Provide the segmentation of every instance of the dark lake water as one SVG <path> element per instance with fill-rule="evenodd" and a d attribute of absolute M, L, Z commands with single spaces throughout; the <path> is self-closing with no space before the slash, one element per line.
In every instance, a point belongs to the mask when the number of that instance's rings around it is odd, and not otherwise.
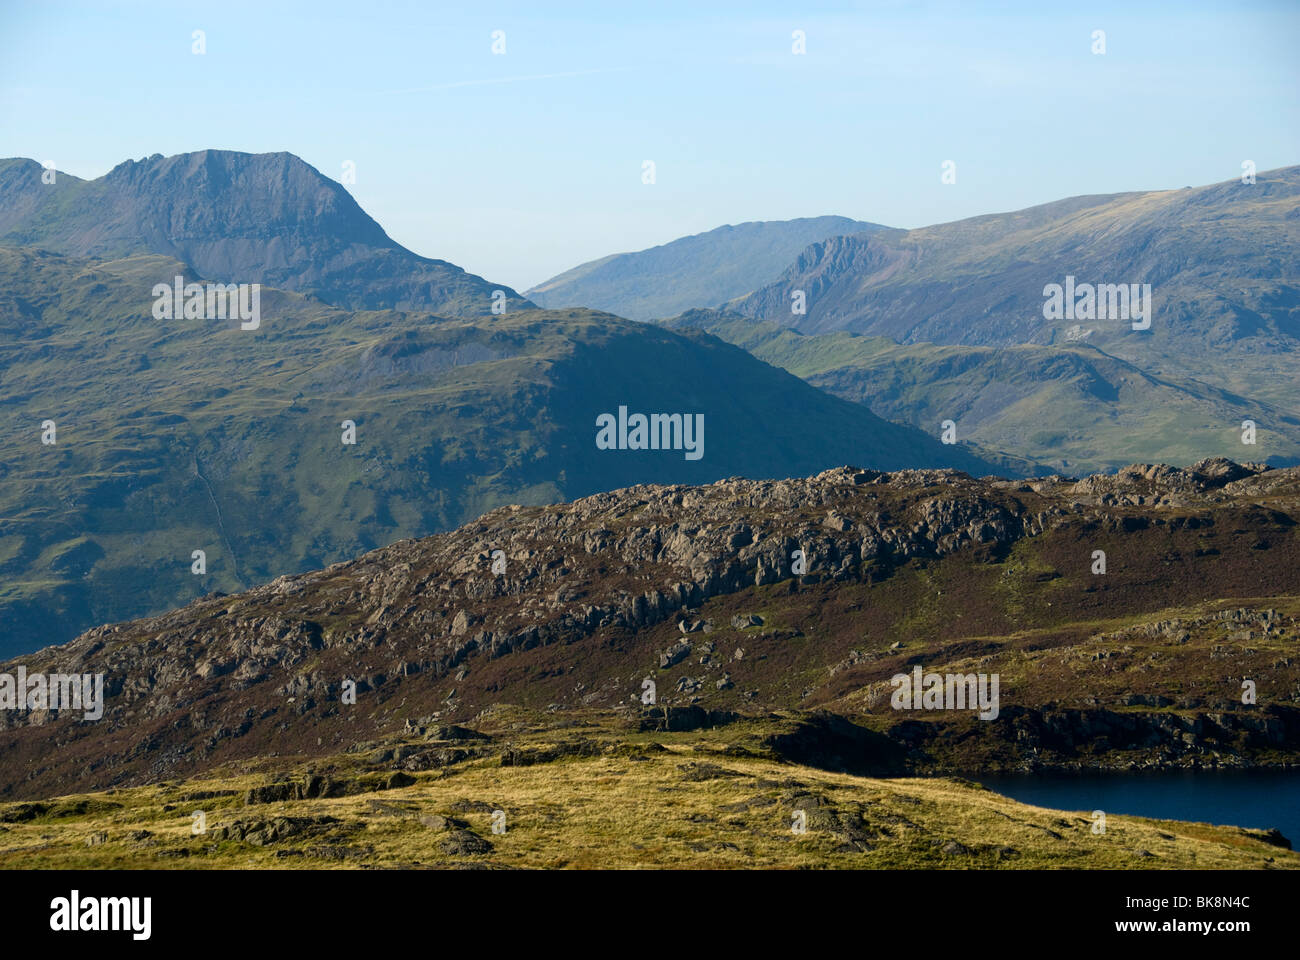
<path fill-rule="evenodd" d="M 1291 841 L 1293 849 L 1300 849 L 1300 771 L 1177 771 L 1156 773 L 1038 774 L 999 776 L 969 776 L 992 790 L 1021 802 L 1044 807 L 1089 813 L 1097 809 L 1111 813 L 1256 828 L 1276 828 Z"/>

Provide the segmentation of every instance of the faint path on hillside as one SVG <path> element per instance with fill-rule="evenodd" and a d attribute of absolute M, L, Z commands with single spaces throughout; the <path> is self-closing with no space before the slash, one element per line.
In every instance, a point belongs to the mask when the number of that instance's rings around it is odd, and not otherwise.
<path fill-rule="evenodd" d="M 236 579 L 242 589 L 247 589 L 247 585 L 239 571 L 238 560 L 224 525 L 224 521 L 210 481 L 201 473 L 196 448 L 192 452 L 192 466 L 195 474 L 203 483 L 215 511 L 221 536 L 231 559 L 232 567 Z"/>

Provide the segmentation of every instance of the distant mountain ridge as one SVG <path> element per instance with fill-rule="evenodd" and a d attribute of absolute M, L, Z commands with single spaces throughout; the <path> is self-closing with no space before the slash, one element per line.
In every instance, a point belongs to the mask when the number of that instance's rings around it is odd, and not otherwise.
<path fill-rule="evenodd" d="M 1210 355 L 1227 347 L 1255 352 L 1297 349 L 1300 339 L 1300 166 L 1259 173 L 1253 185 L 1234 180 L 1202 187 L 1071 198 L 1010 213 L 984 216 L 921 228 L 838 237 L 811 244 L 770 284 L 729 304 L 736 312 L 814 333 L 839 330 L 887 336 L 898 342 L 999 346 L 1062 343 L 1076 323 L 1092 329 L 1091 342 L 1123 358 L 1148 366 L 1153 359 Z M 1136 332 L 1119 318 L 1056 320 L 1044 317 L 1044 285 L 1064 282 L 1067 275 L 1089 284 L 1150 283 L 1156 302 L 1150 331 Z M 792 291 L 805 292 L 806 313 L 792 312 Z"/>
<path fill-rule="evenodd" d="M 508 286 L 493 284 L 450 263 L 418 256 L 391 239 L 342 186 L 290 153 L 251 154 L 221 149 L 124 162 L 92 181 L 57 172 L 53 185 L 42 181 L 43 168 L 33 160 L 0 159 L 0 244 L 39 247 L 73 256 L 115 259 L 138 254 L 159 254 L 187 263 L 204 278 L 226 282 L 254 282 L 305 293 L 347 309 L 407 309 L 468 316 L 490 315 L 495 290 L 503 292 L 507 309 L 533 306 Z"/>
<path fill-rule="evenodd" d="M 726 271 L 714 264 L 704 271 L 687 253 L 695 243 L 720 259 L 738 255 L 712 231 L 636 254 L 615 254 L 575 268 L 529 292 L 538 302 L 618 300 L 615 284 L 649 284 L 635 296 L 659 296 L 658 310 L 639 309 L 634 296 L 606 308 L 672 325 L 687 311 L 712 309 L 812 334 L 850 333 L 887 338 L 901 345 L 984 348 L 1061 347 L 1075 360 L 1032 364 L 1042 372 L 1054 367 L 1095 383 L 1125 377 L 1124 363 L 1165 384 L 1196 381 L 1227 396 L 1180 397 L 1165 414 L 1170 423 L 1188 409 L 1242 412 L 1257 404 L 1280 432 L 1292 430 L 1272 414 L 1293 409 L 1300 357 L 1300 165 L 1257 173 L 1254 184 L 1235 179 L 1207 186 L 1070 197 L 1024 209 L 907 230 L 878 227 L 856 231 L 840 228 L 800 249 L 764 283 L 721 304 L 696 283 Z M 1148 289 L 1153 305 L 1149 326 L 1109 312 L 1105 288 Z M 1081 300 L 1079 316 L 1056 316 L 1046 307 L 1049 284 L 1095 293 L 1091 316 Z M 856 361 L 832 356 L 836 341 L 820 341 L 816 347 L 821 371 Z M 1076 446 L 1093 467 L 1123 462 L 1136 443 L 1098 459 Z M 1176 440 L 1150 456 L 1174 459 L 1194 455 Z M 1121 365 L 1099 358 L 1106 374 L 1084 357 L 1094 347 Z M 750 280 L 772 263 L 746 260 Z M 908 408 L 890 415 L 914 423 L 922 411 Z M 754 340 L 736 329 L 725 337 L 736 344 Z M 1032 458 L 1031 449 L 991 443 Z M 1034 413 L 1023 406 L 1017 415 L 1031 423 Z M 662 312 L 670 304 L 683 308 L 672 315 Z"/>
<path fill-rule="evenodd" d="M 806 245 L 834 236 L 887 229 L 879 225 L 838 216 L 825 216 L 781 221 L 759 221 L 728 225 L 641 251 L 615 254 L 574 267 L 525 292 L 544 308 L 583 306 L 606 311 L 632 319 L 647 320 L 673 316 L 691 307 L 711 307 L 752 292 L 778 275 Z"/>

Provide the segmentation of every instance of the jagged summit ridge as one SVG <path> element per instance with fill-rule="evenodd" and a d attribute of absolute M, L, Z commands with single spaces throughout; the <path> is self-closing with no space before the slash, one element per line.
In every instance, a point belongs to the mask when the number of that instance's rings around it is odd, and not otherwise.
<path fill-rule="evenodd" d="M 255 154 L 226 150 L 204 150 L 167 157 L 158 155 L 122 162 L 101 178 L 85 181 L 59 173 L 53 184 L 42 184 L 40 166 L 24 161 L 0 161 L 0 244 L 42 246 L 68 255 L 115 258 L 147 253 L 170 256 L 193 267 L 202 277 L 227 282 L 255 282 L 313 295 L 344 308 L 424 310 L 463 316 L 490 315 L 495 291 L 502 291 L 507 309 L 533 306 L 511 288 L 481 279 L 446 261 L 419 256 L 392 240 L 340 184 L 290 152 Z"/>

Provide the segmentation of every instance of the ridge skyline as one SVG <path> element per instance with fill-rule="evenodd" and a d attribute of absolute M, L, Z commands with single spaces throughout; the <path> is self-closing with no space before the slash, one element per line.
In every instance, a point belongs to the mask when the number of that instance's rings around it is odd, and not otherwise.
<path fill-rule="evenodd" d="M 618 257 L 648 253 L 684 240 L 694 240 L 719 231 L 761 225 L 793 223 L 799 221 L 837 218 L 865 223 L 884 230 L 901 231 L 920 230 L 988 217 L 1006 216 L 1062 203 L 1099 198 L 1116 198 L 1222 185 L 1238 180 L 1240 175 L 1214 179 L 1206 179 L 1180 186 L 1162 186 L 1108 190 L 1087 190 L 1056 195 L 1017 206 L 989 209 L 935 221 L 891 222 L 871 219 L 870 211 L 855 215 L 842 210 L 817 213 L 811 210 L 786 216 L 765 217 L 758 214 L 737 214 L 738 218 L 710 226 L 667 226 L 663 239 L 640 247 L 631 245 L 572 262 L 553 273 L 530 283 L 510 282 L 508 286 L 524 295 L 539 290 L 572 271 Z M 409 243 L 390 233 L 386 217 L 372 211 L 349 185 L 300 153 L 290 149 L 255 151 L 233 148 L 208 146 L 169 154 L 154 152 L 137 158 L 127 157 L 96 176 L 82 176 L 56 165 L 57 176 L 71 178 L 80 183 L 91 183 L 104 180 L 124 167 L 158 160 L 167 161 L 209 153 L 238 155 L 248 157 L 290 157 L 347 192 L 368 218 L 375 222 L 392 243 L 424 259 L 440 260 L 458 266 L 469 274 L 495 282 L 504 280 L 500 275 L 467 267 L 463 258 L 441 249 L 442 239 L 434 242 L 440 248 L 422 253 L 418 243 Z M 1300 166 L 1298 160 L 1274 166 L 1257 166 L 1256 176 L 1278 174 Z M 0 165 L 26 163 L 44 167 L 35 157 L 14 155 L 0 158 Z M 718 304 L 694 304 L 698 306 L 714 306 Z"/>

